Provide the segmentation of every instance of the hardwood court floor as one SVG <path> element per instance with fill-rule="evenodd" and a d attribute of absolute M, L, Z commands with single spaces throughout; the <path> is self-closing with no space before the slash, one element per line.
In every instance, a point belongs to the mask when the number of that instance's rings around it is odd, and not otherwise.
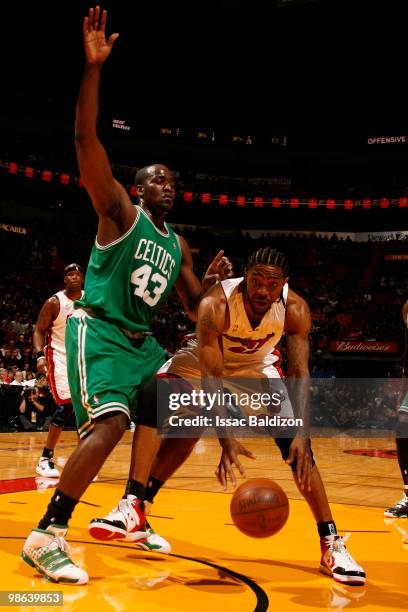
<path fill-rule="evenodd" d="M 127 472 L 132 434 L 128 431 L 101 471 L 98 480 L 90 486 L 72 519 L 68 539 L 72 546 L 75 559 L 85 566 L 91 577 L 90 584 L 82 586 L 61 586 L 47 582 L 21 561 L 19 556 L 25 537 L 41 516 L 52 493 L 52 488 L 43 488 L 47 482 L 35 478 L 34 468 L 45 441 L 45 434 L 0 434 L 0 542 L 1 590 L 38 591 L 64 591 L 64 611 L 155 611 L 172 610 L 215 612 L 265 610 L 292 611 L 360 609 L 366 611 L 405 611 L 408 594 L 408 545 L 403 544 L 404 537 L 408 541 L 408 519 L 384 523 L 383 508 L 401 498 L 400 477 L 393 451 L 394 439 L 353 440 L 342 438 L 313 440 L 314 453 L 327 488 L 338 529 L 342 534 L 352 532 L 347 549 L 365 567 L 368 579 L 366 587 L 348 587 L 340 585 L 317 571 L 320 555 L 319 542 L 312 516 L 293 483 L 290 471 L 282 462 L 272 441 L 251 439 L 244 442 L 257 456 L 256 461 L 244 460 L 249 477 L 271 477 L 282 485 L 290 498 L 290 516 L 283 530 L 271 538 L 254 539 L 244 536 L 231 523 L 229 512 L 230 493 L 222 492 L 212 475 L 219 459 L 219 446 L 215 440 L 207 439 L 200 442 L 189 460 L 159 494 L 153 508 L 152 523 L 157 531 L 171 541 L 173 549 L 169 556 L 141 551 L 127 543 L 99 543 L 88 536 L 87 523 L 95 516 L 102 516 L 116 504 L 122 493 Z M 64 462 L 76 444 L 75 433 L 63 433 L 56 453 L 57 461 Z"/>

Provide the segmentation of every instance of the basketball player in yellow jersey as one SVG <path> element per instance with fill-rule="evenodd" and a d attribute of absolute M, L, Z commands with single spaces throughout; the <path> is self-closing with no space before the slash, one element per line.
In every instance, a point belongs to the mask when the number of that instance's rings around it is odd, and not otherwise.
<path fill-rule="evenodd" d="M 197 325 L 197 340 L 192 340 L 175 354 L 159 371 L 159 375 L 174 378 L 171 388 L 177 388 L 177 378 L 183 392 L 188 392 L 188 384 L 195 385 L 195 379 L 204 388 L 223 389 L 222 379 L 227 379 L 228 391 L 237 392 L 238 399 L 243 379 L 260 379 L 274 388 L 282 375 L 279 365 L 280 359 L 276 347 L 283 333 L 287 335 L 286 342 L 288 365 L 287 372 L 288 384 L 309 385 L 309 334 L 311 323 L 309 308 L 304 299 L 288 287 L 289 270 L 286 257 L 275 249 L 263 248 L 252 253 L 248 260 L 244 277 L 223 280 L 208 291 L 199 305 Z M 352 559 L 345 546 L 345 539 L 338 535 L 321 478 L 313 458 L 309 438 L 295 432 L 281 430 L 275 440 L 286 463 L 291 466 L 296 484 L 307 502 L 316 520 L 321 546 L 320 570 L 343 584 L 360 585 L 365 584 L 365 571 Z M 151 480 L 155 493 L 187 458 L 198 439 L 165 439 L 151 470 Z M 246 448 L 232 437 L 219 437 L 222 453 L 217 473 L 220 482 L 225 486 L 229 477 L 235 485 L 233 463 L 245 475 L 238 454 L 252 455 Z M 284 404 L 285 416 L 294 417 L 290 403 L 286 400 Z M 297 393 L 300 404 L 307 401 L 307 393 Z M 299 417 L 306 413 L 306 405 L 298 405 Z M 147 500 L 152 501 L 154 497 L 148 490 Z"/>
<path fill-rule="evenodd" d="M 160 367 L 166 359 L 165 352 L 150 332 L 150 320 L 174 284 L 187 313 L 195 319 L 203 285 L 194 274 L 191 253 L 186 242 L 166 224 L 166 218 L 173 206 L 175 195 L 175 182 L 172 172 L 164 165 L 154 164 L 139 170 L 135 179 L 141 206 L 134 206 L 125 189 L 114 177 L 106 152 L 97 134 L 98 99 L 101 68 L 111 51 L 118 34 L 105 38 L 106 10 L 90 9 L 82 24 L 86 63 L 77 104 L 75 131 L 77 157 L 81 176 L 98 217 L 97 235 L 85 278 L 85 295 L 68 321 L 66 332 L 67 363 L 71 396 L 81 441 L 69 459 L 61 475 L 60 483 L 36 529 L 32 530 L 24 545 L 22 555 L 24 561 L 51 580 L 73 584 L 85 584 L 89 579 L 87 572 L 75 564 L 69 555 L 65 537 L 69 520 L 82 495 L 124 433 L 129 423 L 130 408 L 137 399 L 139 389 Z M 159 441 L 156 431 L 138 421 L 133 441 L 133 457 L 138 458 L 132 464 L 125 496 L 119 505 L 134 532 L 142 527 L 144 520 L 143 500 L 145 484 Z M 213 282 L 223 261 L 221 251 L 207 270 L 203 289 Z"/>

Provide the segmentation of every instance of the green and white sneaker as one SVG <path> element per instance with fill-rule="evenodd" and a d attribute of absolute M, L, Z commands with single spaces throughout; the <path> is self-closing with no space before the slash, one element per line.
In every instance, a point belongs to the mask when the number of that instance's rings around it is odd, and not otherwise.
<path fill-rule="evenodd" d="M 69 555 L 69 546 L 64 538 L 67 532 L 67 527 L 56 525 L 51 525 L 45 530 L 34 528 L 25 542 L 21 556 L 24 561 L 29 565 L 45 576 L 50 581 L 77 585 L 86 584 L 89 580 L 88 574 L 74 563 Z"/>
<path fill-rule="evenodd" d="M 135 542 L 138 548 L 139 548 L 153 552 L 157 552 L 165 554 L 169 554 L 171 551 L 171 547 L 170 543 L 161 536 L 155 532 L 146 519 L 144 524 L 145 538 L 140 539 Z"/>

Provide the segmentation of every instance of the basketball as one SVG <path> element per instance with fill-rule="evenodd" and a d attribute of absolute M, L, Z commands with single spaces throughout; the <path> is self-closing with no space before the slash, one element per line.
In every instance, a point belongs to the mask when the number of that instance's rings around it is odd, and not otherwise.
<path fill-rule="evenodd" d="M 231 500 L 230 509 L 232 519 L 237 528 L 245 534 L 251 537 L 259 538 L 268 537 L 278 532 L 285 524 L 287 520 L 289 512 L 289 504 L 287 496 L 281 487 L 272 480 L 264 478 L 249 479 L 237 488 Z"/>

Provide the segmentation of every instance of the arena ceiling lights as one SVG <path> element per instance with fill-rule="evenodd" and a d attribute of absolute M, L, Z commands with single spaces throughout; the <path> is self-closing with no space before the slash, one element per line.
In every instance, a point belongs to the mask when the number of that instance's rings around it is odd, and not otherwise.
<path fill-rule="evenodd" d="M 392 208 L 408 208 L 408 197 L 403 196 L 395 198 L 385 197 L 377 197 L 357 199 L 309 198 L 300 198 L 294 197 L 288 198 L 238 194 L 218 193 L 186 190 L 178 193 L 185 204 L 196 204 L 226 206 L 264 208 L 298 209 L 299 208 L 335 210 L 343 209 L 348 211 L 358 208 L 365 210 L 369 210 L 373 208 L 387 209 Z M 0 161 L 0 168 L 12 175 L 22 175 L 29 180 L 38 179 L 46 183 L 57 183 L 61 185 L 83 187 L 81 178 L 70 173 L 45 169 L 35 169 L 30 166 L 21 165 L 13 161 Z M 125 185 L 131 197 L 137 197 L 137 191 L 135 185 Z"/>

